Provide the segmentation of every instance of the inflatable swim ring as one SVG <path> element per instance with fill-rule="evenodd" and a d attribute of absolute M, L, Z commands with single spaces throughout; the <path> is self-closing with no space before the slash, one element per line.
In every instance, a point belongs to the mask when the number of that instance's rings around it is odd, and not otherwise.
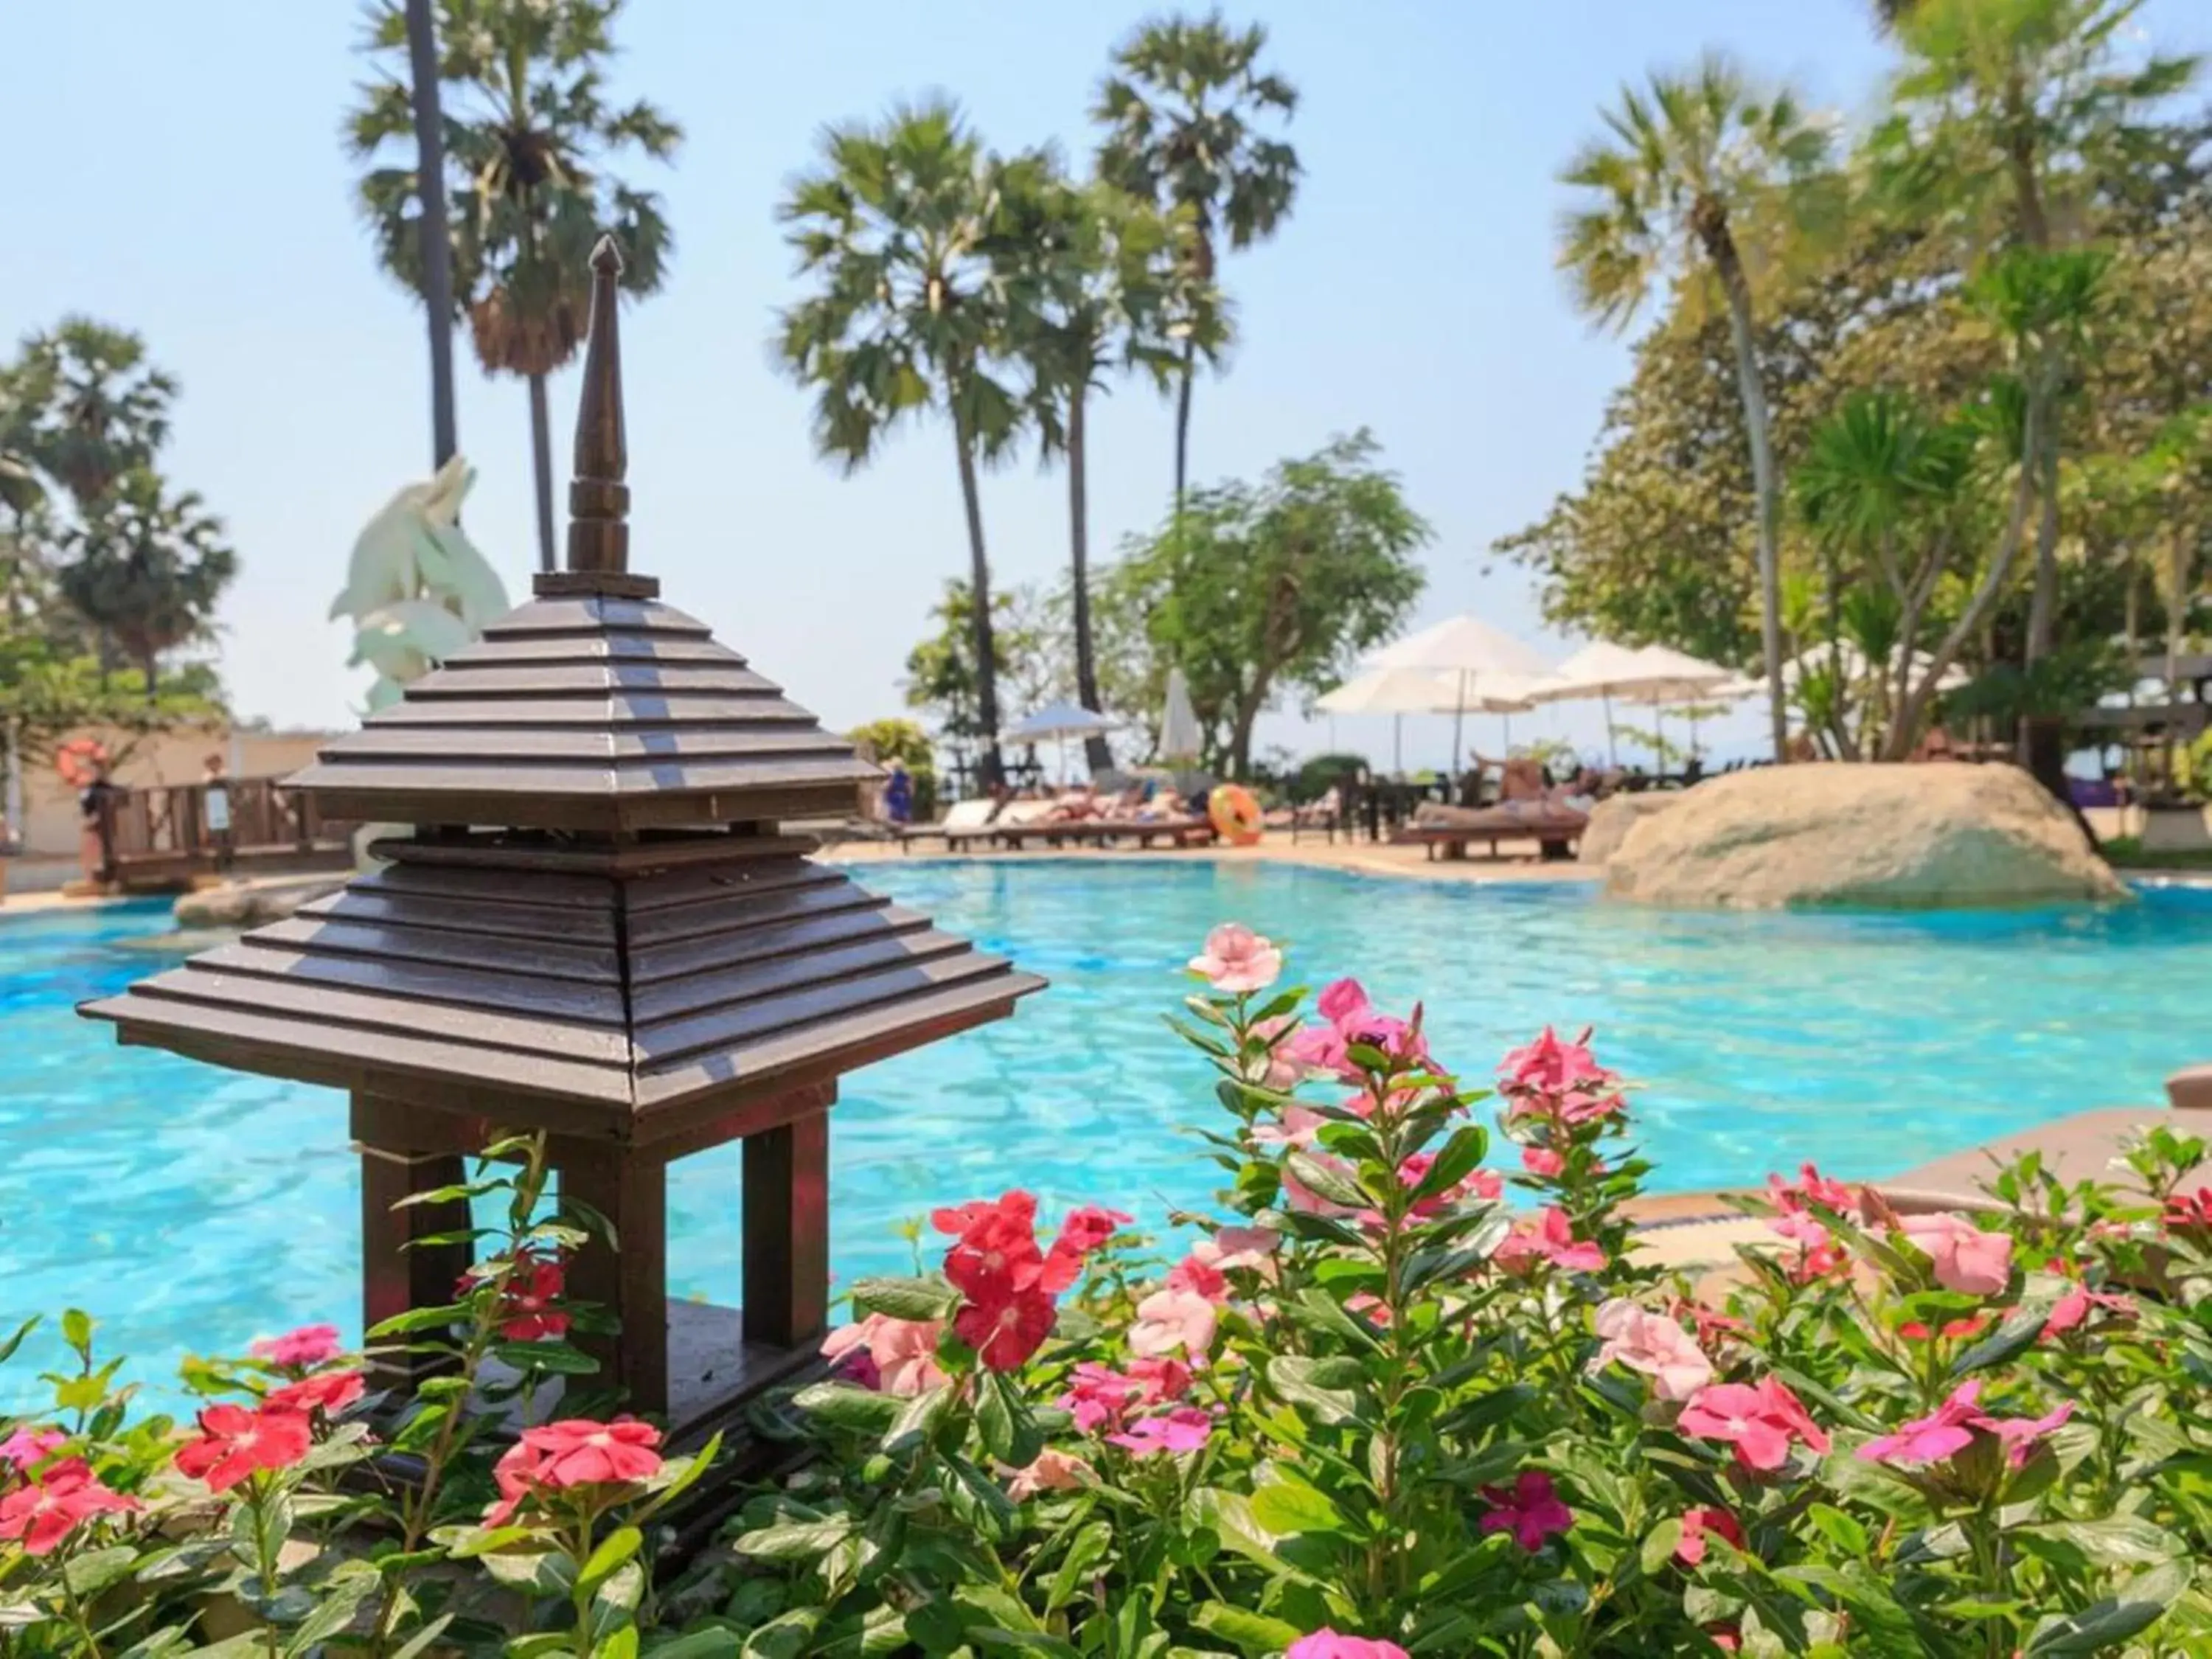
<path fill-rule="evenodd" d="M 89 786 L 98 775 L 98 768 L 108 759 L 104 746 L 91 738 L 78 738 L 62 744 L 54 753 L 54 767 L 58 775 L 70 787 L 81 789 Z"/>
<path fill-rule="evenodd" d="M 1256 844 L 1261 839 L 1264 819 L 1260 804 L 1248 790 L 1234 783 L 1217 786 L 1208 793 L 1207 814 L 1216 830 L 1233 844 L 1243 846 Z"/>

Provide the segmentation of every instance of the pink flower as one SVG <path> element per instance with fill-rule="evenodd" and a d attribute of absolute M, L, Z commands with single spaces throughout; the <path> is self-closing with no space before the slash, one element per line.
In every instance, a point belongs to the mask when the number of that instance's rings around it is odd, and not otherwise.
<path fill-rule="evenodd" d="M 1819 1455 L 1827 1454 L 1831 1443 L 1789 1389 L 1771 1376 L 1754 1386 L 1714 1383 L 1691 1397 L 1679 1419 L 1678 1427 L 1686 1435 L 1732 1444 L 1738 1464 L 1752 1472 L 1770 1473 L 1784 1466 L 1793 1443 L 1801 1442 Z"/>
<path fill-rule="evenodd" d="M 1251 1131 L 1255 1144 L 1304 1149 L 1310 1147 L 1328 1120 L 1310 1107 L 1293 1103 L 1282 1108 L 1275 1122 L 1256 1124 Z"/>
<path fill-rule="evenodd" d="M 1346 978 L 1325 988 L 1317 1000 L 1316 1011 L 1326 1024 L 1303 1028 L 1291 1035 L 1277 1051 L 1285 1059 L 1310 1072 L 1332 1073 L 1349 1082 L 1360 1080 L 1359 1068 L 1352 1063 L 1348 1050 L 1354 1043 L 1378 1048 L 1398 1061 L 1426 1065 L 1429 1057 L 1425 1041 L 1412 1023 L 1376 1012 L 1361 985 Z"/>
<path fill-rule="evenodd" d="M 308 1370 L 337 1358 L 344 1351 L 336 1326 L 329 1324 L 303 1326 L 276 1338 L 255 1340 L 248 1352 L 285 1369 Z"/>
<path fill-rule="evenodd" d="M 1594 1370 L 1613 1360 L 1652 1378 L 1652 1396 L 1658 1401 L 1683 1402 L 1713 1381 L 1713 1367 L 1693 1336 L 1671 1318 L 1647 1311 L 1629 1301 L 1616 1298 L 1603 1304 L 1596 1314 L 1596 1332 L 1605 1340 L 1594 1363 Z"/>
<path fill-rule="evenodd" d="M 1707 1553 L 1707 1534 L 1721 1537 L 1740 1550 L 1745 1547 L 1745 1534 L 1736 1518 L 1729 1510 L 1708 1507 L 1693 1507 L 1686 1510 L 1680 1518 L 1680 1533 L 1675 1553 L 1676 1560 L 1692 1567 L 1700 1564 Z"/>
<path fill-rule="evenodd" d="M 1139 1403 L 1149 1406 L 1182 1398 L 1190 1389 L 1194 1376 L 1189 1366 L 1170 1356 L 1149 1356 L 1133 1358 L 1127 1366 L 1127 1376 L 1140 1388 Z"/>
<path fill-rule="evenodd" d="M 1507 1054 L 1500 1066 L 1501 1090 L 1510 1103 L 1510 1116 L 1549 1117 L 1571 1126 L 1609 1116 L 1623 1108 L 1616 1074 L 1597 1064 L 1588 1044 L 1589 1029 L 1572 1042 L 1562 1042 L 1548 1025 L 1535 1042 Z"/>
<path fill-rule="evenodd" d="M 1546 1177 L 1555 1177 L 1562 1174 L 1565 1167 L 1565 1160 L 1560 1153 L 1548 1148 L 1532 1146 L 1523 1146 L 1521 1155 L 1523 1167 L 1530 1174 Z"/>
<path fill-rule="evenodd" d="M 1479 1521 L 1479 1530 L 1483 1534 L 1510 1530 L 1521 1548 L 1532 1553 L 1540 1549 L 1548 1536 L 1568 1530 L 1572 1525 L 1573 1514 L 1556 1495 L 1550 1476 L 1537 1471 L 1523 1471 L 1510 1489 L 1484 1486 L 1480 1492 L 1492 1507 Z"/>
<path fill-rule="evenodd" d="M 1316 999 L 1316 1012 L 1333 1025 L 1340 1025 L 1347 1020 L 1368 1011 L 1371 1005 L 1369 996 L 1357 980 L 1346 977 L 1338 980 L 1323 988 Z"/>
<path fill-rule="evenodd" d="M 864 1318 L 830 1334 L 819 1350 L 824 1358 L 850 1365 L 862 1358 L 874 1369 L 874 1379 L 861 1382 L 897 1397 L 915 1397 L 948 1380 L 935 1356 L 942 1323 L 900 1320 L 873 1312 Z M 860 1368 L 854 1380 L 866 1377 L 866 1369 Z"/>
<path fill-rule="evenodd" d="M 1361 1316 L 1378 1328 L 1389 1328 L 1394 1316 L 1387 1303 L 1370 1292 L 1362 1291 L 1347 1297 L 1343 1304 L 1346 1310 Z"/>
<path fill-rule="evenodd" d="M 1202 953 L 1190 960 L 1189 970 L 1207 979 L 1216 991 L 1229 994 L 1244 994 L 1263 990 L 1277 980 L 1282 967 L 1282 953 L 1267 939 L 1239 923 L 1218 925 L 1207 934 Z"/>
<path fill-rule="evenodd" d="M 1274 1273 L 1274 1254 L 1279 1245 L 1280 1235 L 1267 1229 L 1222 1225 L 1209 1237 L 1200 1239 L 1192 1245 L 1190 1256 L 1224 1273 L 1245 1267 L 1256 1270 L 1266 1279 Z"/>
<path fill-rule="evenodd" d="M 2042 1332 L 2040 1340 L 2052 1341 L 2085 1325 L 2094 1310 L 2103 1310 L 2119 1320 L 2136 1317 L 2135 1304 L 2127 1296 L 2090 1291 L 2084 1283 L 2071 1283 L 2053 1307 Z M 5 1447 L 0 1447 L 0 1456 L 5 1456 Z"/>
<path fill-rule="evenodd" d="M 1008 1487 L 1009 1496 L 1020 1502 L 1043 1492 L 1073 1490 L 1096 1479 L 1091 1466 L 1079 1456 L 1048 1447 L 1027 1466 L 1014 1472 Z"/>
<path fill-rule="evenodd" d="M 207 1407 L 198 1415 L 199 1435 L 179 1448 L 174 1459 L 177 1470 L 190 1478 L 204 1480 L 213 1492 L 222 1493 L 260 1471 L 289 1468 L 307 1455 L 313 1437 L 307 1412 L 275 1406 L 252 1409 L 228 1403 Z"/>
<path fill-rule="evenodd" d="M 27 1556 L 46 1556 L 61 1546 L 77 1527 L 100 1514 L 132 1512 L 141 1508 L 136 1499 L 114 1492 L 99 1480 L 82 1460 L 71 1458 L 55 1464 L 35 1480 L 21 1486 L 0 1498 L 0 1540 L 20 1542 Z"/>
<path fill-rule="evenodd" d="M 1973 1430 L 1984 1418 L 1978 1403 L 1982 1381 L 1973 1377 L 1962 1383 L 1931 1415 L 1905 1423 L 1895 1433 L 1865 1443 L 1856 1453 L 1861 1460 L 1892 1465 L 1917 1465 L 1942 1461 L 1965 1449 L 1973 1441 Z"/>
<path fill-rule="evenodd" d="M 1941 1213 L 1903 1218 L 1900 1226 L 1905 1237 L 1930 1257 L 1936 1282 L 1946 1289 L 1969 1295 L 1993 1295 L 2004 1290 L 2011 1277 L 2013 1240 L 2008 1234 L 1980 1231 L 1956 1214 Z"/>
<path fill-rule="evenodd" d="M 1139 1456 L 1162 1454 L 1178 1455 L 1194 1451 L 1206 1444 L 1214 1422 L 1210 1413 L 1196 1407 L 1180 1407 L 1161 1414 L 1140 1419 L 1123 1431 L 1108 1437 L 1109 1442 Z"/>
<path fill-rule="evenodd" d="M 1058 1407 L 1069 1412 L 1077 1427 L 1087 1434 L 1119 1422 L 1124 1413 L 1139 1401 L 1144 1390 L 1139 1382 L 1097 1362 L 1082 1362 L 1071 1373 L 1069 1388 L 1058 1398 Z"/>
<path fill-rule="evenodd" d="M 1301 1638 L 1286 1650 L 1285 1659 L 1409 1659 L 1406 1650 L 1397 1644 L 1383 1639 L 1345 1636 L 1326 1628 Z"/>
<path fill-rule="evenodd" d="M 1534 1220 L 1520 1223 L 1495 1252 L 1495 1261 L 1509 1271 L 1525 1272 L 1539 1261 L 1546 1261 L 1567 1272 L 1595 1272 L 1602 1269 L 1607 1261 L 1602 1247 L 1595 1241 L 1577 1241 L 1573 1237 L 1571 1220 L 1558 1206 L 1547 1206 Z"/>
<path fill-rule="evenodd" d="M 27 1471 L 67 1442 L 68 1436 L 60 1431 L 25 1426 L 16 1429 L 0 1443 L 0 1462 L 19 1472 Z"/>
<path fill-rule="evenodd" d="M 1801 1166 L 1800 1179 L 1795 1185 L 1784 1182 L 1778 1174 L 1770 1174 L 1767 1183 L 1770 1200 L 1786 1212 L 1802 1211 L 1809 1201 L 1839 1214 L 1854 1209 L 1858 1199 L 1855 1189 L 1821 1175 L 1815 1165 L 1808 1162 Z"/>
<path fill-rule="evenodd" d="M 526 1498 L 577 1486 L 628 1484 L 648 1479 L 663 1468 L 659 1430 L 626 1416 L 605 1424 L 581 1419 L 560 1420 L 525 1431 L 519 1441 L 503 1454 L 494 1468 L 495 1482 L 501 1497 L 485 1511 L 484 1525 L 495 1527 L 506 1524 Z"/>
<path fill-rule="evenodd" d="M 2074 1403 L 2067 1401 L 2040 1419 L 1999 1419 L 1988 1414 L 1978 1407 L 1981 1378 L 1971 1378 L 1960 1384 L 1932 1415 L 1904 1424 L 1895 1433 L 1864 1443 L 1856 1454 L 1863 1460 L 1899 1467 L 1916 1467 L 1942 1461 L 1966 1449 L 1979 1432 L 1993 1435 L 2005 1446 L 2008 1465 L 2016 1469 L 2023 1466 L 2035 1448 L 2069 1419 Z"/>
<path fill-rule="evenodd" d="M 1249 1035 L 1255 1042 L 1265 1045 L 1265 1058 L 1248 1068 L 1247 1078 L 1267 1089 L 1283 1092 L 1295 1087 L 1304 1075 L 1304 1068 L 1287 1050 L 1297 1024 L 1295 1015 L 1283 1015 L 1254 1024 Z"/>
<path fill-rule="evenodd" d="M 1477 1168 L 1454 1186 L 1422 1200 L 1414 1206 L 1412 1213 L 1418 1218 L 1429 1218 L 1470 1199 L 1496 1200 L 1503 1196 L 1503 1180 L 1496 1170 Z M 1434 1164 L 1434 1154 L 1416 1152 L 1402 1161 L 1397 1171 L 1401 1185 L 1408 1189 L 1418 1188 Z M 1380 1225 L 1383 1218 L 1379 1212 L 1371 1212 L 1371 1224 Z"/>
<path fill-rule="evenodd" d="M 1186 1290 L 1161 1290 L 1141 1300 L 1127 1339 L 1131 1352 L 1139 1355 L 1164 1355 L 1181 1349 L 1192 1362 L 1201 1362 L 1209 1352 L 1217 1325 L 1217 1309 L 1205 1297 Z"/>
<path fill-rule="evenodd" d="M 362 1373 L 355 1370 L 324 1371 L 300 1379 L 271 1391 L 264 1401 L 264 1407 L 282 1410 L 309 1411 L 318 1409 L 332 1415 L 361 1401 L 365 1392 L 365 1381 Z"/>

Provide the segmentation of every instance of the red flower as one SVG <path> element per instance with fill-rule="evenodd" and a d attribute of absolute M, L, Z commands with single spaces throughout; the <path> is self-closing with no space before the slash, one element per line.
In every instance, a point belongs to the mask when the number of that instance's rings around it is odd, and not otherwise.
<path fill-rule="evenodd" d="M 564 1335 L 571 1325 L 570 1316 L 558 1305 L 565 1290 L 565 1261 L 558 1256 L 547 1257 L 526 1249 L 517 1254 L 500 1300 L 501 1335 L 509 1341 L 536 1341 Z M 457 1293 L 466 1297 L 496 1270 L 487 1265 L 471 1268 L 460 1280 Z"/>
<path fill-rule="evenodd" d="M 529 1496 L 579 1487 L 626 1484 L 648 1479 L 662 1468 L 659 1431 L 650 1425 L 625 1417 L 605 1424 L 589 1419 L 563 1419 L 525 1431 L 520 1438 L 502 1455 L 495 1468 L 495 1481 L 501 1497 L 485 1511 L 486 1526 L 504 1525 Z"/>
<path fill-rule="evenodd" d="M 1478 1523 L 1481 1534 L 1510 1530 L 1522 1548 L 1532 1553 L 1541 1548 L 1547 1536 L 1570 1529 L 1573 1521 L 1572 1512 L 1557 1496 L 1549 1475 L 1535 1471 L 1523 1471 L 1510 1489 L 1485 1486 L 1480 1493 L 1492 1506 Z"/>
<path fill-rule="evenodd" d="M 1703 1561 L 1707 1552 L 1707 1534 L 1719 1536 L 1740 1550 L 1745 1547 L 1745 1534 L 1736 1518 L 1726 1510 L 1707 1507 L 1693 1507 L 1685 1511 L 1680 1519 L 1680 1534 L 1674 1555 L 1685 1565 L 1695 1566 Z"/>
<path fill-rule="evenodd" d="M 1064 1223 L 1054 1251 L 1070 1251 L 1079 1258 L 1086 1257 L 1104 1245 L 1120 1228 L 1133 1224 L 1133 1217 L 1127 1213 L 1096 1206 L 1085 1206 L 1070 1212 Z"/>
<path fill-rule="evenodd" d="M 46 1470 L 36 1482 L 21 1486 L 0 1499 L 0 1540 L 20 1541 L 29 1556 L 44 1556 L 58 1547 L 76 1527 L 97 1514 L 136 1511 L 140 1506 L 136 1499 L 117 1493 L 100 1482 L 82 1459 L 68 1459 Z"/>
<path fill-rule="evenodd" d="M 1940 1335 L 1946 1339 L 1956 1339 L 1975 1335 L 1994 1318 L 1993 1313 L 1985 1312 L 1947 1322 L 1940 1328 Z M 1899 1327 L 1899 1335 L 1909 1340 L 1924 1341 L 1931 1340 L 1931 1329 L 1921 1322 L 1909 1322 Z"/>
<path fill-rule="evenodd" d="M 364 1379 L 358 1370 L 319 1372 L 270 1392 L 263 1402 L 266 1408 L 306 1412 L 315 1407 L 333 1415 L 361 1400 L 365 1391 Z"/>
<path fill-rule="evenodd" d="M 2175 1194 L 2167 1200 L 2162 1224 L 2167 1231 L 2192 1235 L 2201 1239 L 2212 1237 L 2212 1185 L 2197 1189 L 2193 1194 Z"/>
<path fill-rule="evenodd" d="M 305 1456 L 313 1441 L 309 1418 L 304 1411 L 269 1405 L 252 1410 L 238 1405 L 222 1404 L 207 1407 L 198 1414 L 199 1437 L 179 1448 L 175 1461 L 178 1470 L 189 1477 L 204 1480 L 213 1492 L 225 1492 L 260 1470 L 279 1470 L 291 1466 Z"/>
<path fill-rule="evenodd" d="M 1218 1267 L 1194 1255 L 1187 1257 L 1169 1272 L 1164 1281 L 1167 1289 L 1190 1291 L 1211 1302 L 1221 1302 L 1228 1297 L 1228 1283 L 1224 1275 Z"/>
<path fill-rule="evenodd" d="M 976 1352 L 981 1364 L 989 1370 L 1006 1371 L 1018 1369 L 1035 1353 L 1050 1334 L 1056 1316 L 1052 1296 L 1036 1290 L 970 1299 L 957 1310 L 953 1320 L 954 1333 Z"/>

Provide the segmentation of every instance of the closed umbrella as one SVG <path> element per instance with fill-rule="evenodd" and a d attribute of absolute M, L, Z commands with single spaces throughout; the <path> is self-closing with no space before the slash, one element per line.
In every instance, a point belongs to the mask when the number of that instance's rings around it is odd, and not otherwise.
<path fill-rule="evenodd" d="M 1471 615 L 1462 615 L 1444 621 L 1375 653 L 1368 662 L 1375 669 L 1424 669 L 1451 678 L 1451 700 L 1444 708 L 1455 714 L 1452 772 L 1456 775 L 1462 753 L 1462 730 L 1465 714 L 1481 706 L 1476 699 L 1492 690 L 1492 681 L 1506 680 L 1509 693 L 1547 673 L 1547 665 L 1531 647 Z"/>
<path fill-rule="evenodd" d="M 1195 761 L 1202 752 L 1203 738 L 1188 693 L 1186 678 L 1180 668 L 1172 668 L 1167 679 L 1157 750 L 1161 759 Z"/>

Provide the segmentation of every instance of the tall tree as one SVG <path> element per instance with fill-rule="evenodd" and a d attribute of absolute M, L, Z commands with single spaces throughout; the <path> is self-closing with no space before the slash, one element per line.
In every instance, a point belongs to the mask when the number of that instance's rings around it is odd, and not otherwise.
<path fill-rule="evenodd" d="M 1379 447 L 1364 430 L 1334 440 L 1313 456 L 1279 462 L 1257 486 L 1237 482 L 1200 490 L 1154 537 L 1135 543 L 1106 580 L 1101 603 L 1120 613 L 1111 629 L 1121 637 L 1142 636 L 1159 661 L 1182 667 L 1200 720 L 1211 734 L 1211 757 L 1240 776 L 1249 774 L 1255 720 L 1286 688 L 1317 695 L 1341 679 L 1358 654 L 1380 643 L 1401 625 L 1425 586 L 1425 575 L 1413 554 L 1431 538 L 1431 527 L 1405 501 L 1398 479 L 1378 465 Z"/>
<path fill-rule="evenodd" d="M 820 167 L 798 180 L 778 209 L 804 276 L 817 290 L 781 313 L 777 350 L 788 374 L 816 392 L 814 438 L 817 452 L 852 472 L 869 462 L 891 430 L 933 409 L 945 413 L 951 428 L 968 538 L 977 725 L 984 783 L 1003 779 L 991 580 L 980 496 L 978 468 L 1011 454 L 1024 425 L 1024 401 L 1004 376 L 1010 326 L 1004 240 L 1008 189 L 1034 190 L 1047 164 L 1037 155 L 1005 161 L 988 153 L 952 103 L 939 100 L 895 110 L 879 122 L 834 127 L 822 137 Z"/>
<path fill-rule="evenodd" d="M 1870 148 L 1883 183 L 1898 205 L 1956 234 L 1966 263 L 1999 258 L 2012 247 L 2042 255 L 2087 246 L 2100 233 L 2112 186 L 2152 152 L 2148 119 L 2156 104 L 2186 88 L 2197 70 L 2195 58 L 2158 56 L 2131 62 L 2123 43 L 2142 0 L 1915 0 L 1889 19 L 1907 59 L 1893 90 L 1893 114 L 1874 135 Z M 2043 349 L 2060 355 L 2023 378 L 2035 448 L 2026 459 L 2039 498 L 2033 582 L 2022 664 L 2029 672 L 2053 650 L 2059 586 L 2060 471 L 2067 435 L 2060 398 L 2080 376 L 2069 331 L 2046 335 Z M 2063 724 L 2052 718 L 2029 718 L 2021 728 L 2022 759 L 2053 793 L 2065 799 Z"/>
<path fill-rule="evenodd" d="M 1073 183 L 1053 171 L 1035 178 L 1035 188 L 1011 194 L 1008 202 L 1014 344 L 1029 365 L 1035 414 L 1044 454 L 1065 459 L 1069 496 L 1070 576 L 1068 586 L 1077 696 L 1086 708 L 1101 709 L 1091 601 L 1087 461 L 1088 408 L 1092 394 L 1108 390 L 1113 372 L 1139 367 L 1158 376 L 1174 373 L 1177 357 L 1164 332 L 1174 243 L 1169 222 L 1148 204 L 1104 182 Z M 1094 774 L 1111 765 L 1111 754 L 1103 737 L 1086 739 L 1086 757 Z"/>
<path fill-rule="evenodd" d="M 622 0 L 437 0 L 449 206 L 447 215 L 455 306 L 467 316 L 477 358 L 487 373 L 510 373 L 528 381 L 541 568 L 556 567 L 548 377 L 573 357 L 588 326 L 591 252 L 601 233 L 613 236 L 623 255 L 622 288 L 635 297 L 654 293 L 665 279 L 673 238 L 657 193 L 629 186 L 605 169 L 631 154 L 667 162 L 681 143 L 682 129 L 648 101 L 616 107 L 604 95 Z M 425 209 L 410 75 L 410 26 L 402 0 L 380 0 L 365 49 L 382 71 L 347 119 L 347 143 L 355 158 L 375 163 L 392 149 L 416 143 L 416 164 L 373 164 L 359 182 L 358 197 L 386 271 L 431 303 L 421 225 Z"/>
<path fill-rule="evenodd" d="M 434 466 L 441 467 L 458 450 L 453 348 L 454 305 L 445 179 L 445 149 L 435 21 L 430 0 L 405 0 L 410 94 L 417 149 L 417 238 L 421 252 L 423 296 L 430 350 Z"/>
<path fill-rule="evenodd" d="M 74 556 L 59 569 L 60 589 L 80 613 L 142 672 L 145 700 L 153 703 L 159 691 L 159 659 L 164 653 L 210 634 L 216 605 L 236 571 L 236 556 L 197 493 L 173 494 L 155 472 L 143 468 L 124 477 L 97 501 L 67 540 Z"/>
<path fill-rule="evenodd" d="M 1559 261 L 1573 277 L 1582 307 L 1604 322 L 1625 328 L 1662 282 L 1686 279 L 1692 292 L 1715 288 L 1728 319 L 1753 477 L 1762 648 L 1775 756 L 1786 757 L 1787 726 L 1782 665 L 1777 475 L 1772 456 L 1766 395 L 1755 343 L 1754 278 L 1803 215 L 1808 186 L 1826 155 L 1826 136 L 1789 92 L 1757 89 L 1723 57 L 1709 53 L 1690 74 L 1653 74 L 1646 91 L 1624 88 L 1617 107 L 1601 113 L 1608 135 L 1589 144 L 1562 173 L 1563 181 L 1596 201 L 1571 212 L 1565 223 Z"/>
<path fill-rule="evenodd" d="M 11 376 L 19 408 L 16 442 L 30 463 L 61 484 L 81 508 L 96 501 L 128 474 L 149 466 L 167 437 L 178 385 L 174 377 L 153 365 L 139 334 L 75 315 L 27 340 Z"/>
<path fill-rule="evenodd" d="M 1192 388 L 1199 360 L 1212 362 L 1225 340 L 1225 322 L 1215 301 L 1218 242 L 1225 232 L 1230 248 L 1240 251 L 1272 236 L 1292 209 L 1300 168 L 1294 148 L 1267 129 L 1293 114 L 1298 95 L 1289 82 L 1257 65 L 1268 38 L 1263 26 L 1232 29 L 1218 9 L 1201 19 L 1171 18 L 1145 23 L 1118 51 L 1094 105 L 1093 118 L 1106 129 L 1097 155 L 1099 178 L 1163 209 L 1183 209 L 1189 216 L 1172 325 L 1181 356 L 1175 432 L 1174 496 L 1180 513 L 1186 494 Z"/>

